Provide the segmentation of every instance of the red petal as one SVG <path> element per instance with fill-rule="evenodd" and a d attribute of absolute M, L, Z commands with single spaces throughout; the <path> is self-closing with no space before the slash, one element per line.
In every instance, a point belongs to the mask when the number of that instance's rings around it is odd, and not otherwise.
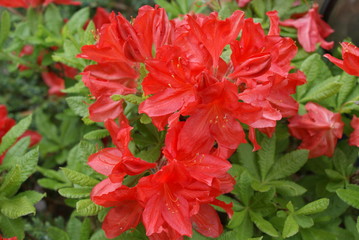
<path fill-rule="evenodd" d="M 223 231 L 223 227 L 221 223 L 218 215 L 214 208 L 207 204 L 202 204 L 201 203 L 199 212 L 191 217 L 192 222 L 194 229 L 203 235 L 207 237 L 216 238 L 220 236 L 220 235 Z"/>

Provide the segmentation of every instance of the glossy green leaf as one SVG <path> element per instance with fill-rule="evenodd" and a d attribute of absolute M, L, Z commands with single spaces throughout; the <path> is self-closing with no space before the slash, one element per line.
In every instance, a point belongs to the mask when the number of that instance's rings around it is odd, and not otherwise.
<path fill-rule="evenodd" d="M 258 229 L 267 234 L 273 237 L 278 237 L 279 235 L 277 231 L 270 222 L 266 220 L 258 213 L 251 211 L 250 213 L 250 217 L 251 219 L 258 228 Z"/>
<path fill-rule="evenodd" d="M 1 206 L 1 213 L 7 217 L 11 219 L 15 219 L 29 214 L 35 214 L 36 210 L 31 201 L 25 196 L 20 196 L 22 197 L 17 197 L 7 200 L 4 201 Z"/>
<path fill-rule="evenodd" d="M 18 137 L 19 137 L 26 131 L 30 124 L 32 120 L 32 115 L 30 115 L 20 121 L 5 134 L 2 138 L 2 140 L 0 146 L 0 155 L 6 151 L 12 144 L 14 144 Z"/>
<path fill-rule="evenodd" d="M 91 177 L 79 172 L 66 168 L 61 168 L 65 175 L 73 184 L 78 184 L 76 185 L 87 187 L 85 186 L 92 187 L 99 183 L 99 181 Z"/>
<path fill-rule="evenodd" d="M 321 212 L 325 210 L 329 205 L 329 199 L 325 198 L 322 198 L 309 203 L 304 206 L 298 210 L 297 209 L 296 214 L 307 215 L 309 215 Z"/>
<path fill-rule="evenodd" d="M 91 192 L 92 188 L 63 188 L 58 190 L 59 194 L 63 196 L 63 197 L 70 198 L 82 198 L 89 197 Z"/>
<path fill-rule="evenodd" d="M 81 200 L 76 203 L 76 214 L 79 216 L 93 216 L 98 214 L 103 208 L 102 206 L 97 205 L 94 203 L 89 199 L 83 199 L 85 200 Z"/>
<path fill-rule="evenodd" d="M 359 209 L 359 187 L 357 186 L 356 186 L 352 188 L 342 189 L 338 189 L 336 192 L 337 194 L 340 198 L 341 199 L 348 204 L 353 207 Z"/>
<path fill-rule="evenodd" d="M 278 179 L 290 176 L 296 172 L 305 164 L 308 159 L 308 150 L 295 150 L 285 155 L 275 162 L 275 163 L 273 167 L 268 174 L 267 179 L 267 180 Z"/>
<path fill-rule="evenodd" d="M 292 236 L 298 233 L 299 229 L 299 225 L 298 224 L 295 220 L 292 215 L 289 215 L 286 219 L 284 225 L 282 233 L 282 237 L 285 238 L 291 237 Z"/>

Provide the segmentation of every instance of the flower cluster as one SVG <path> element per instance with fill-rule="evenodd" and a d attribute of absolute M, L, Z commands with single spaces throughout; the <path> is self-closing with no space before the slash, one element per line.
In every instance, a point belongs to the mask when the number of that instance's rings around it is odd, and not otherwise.
<path fill-rule="evenodd" d="M 84 82 L 96 101 L 89 107 L 91 121 L 104 122 L 116 147 L 104 149 L 90 156 L 89 165 L 98 172 L 108 176 L 92 190 L 91 198 L 95 203 L 107 207 L 113 207 L 106 216 L 103 226 L 107 236 L 112 238 L 137 225 L 142 220 L 150 239 L 181 239 L 192 234 L 192 227 L 205 236 L 218 237 L 222 231 L 222 226 L 213 205 L 221 206 L 231 216 L 231 206 L 216 199 L 220 195 L 233 190 L 234 180 L 227 172 L 231 166 L 227 160 L 240 144 L 246 142 L 246 134 L 242 125 L 248 125 L 250 138 L 256 149 L 260 148 L 256 141 L 255 130 L 261 131 L 271 137 L 278 120 L 295 115 L 299 105 L 290 95 L 294 93 L 297 86 L 306 83 L 304 74 L 300 71 L 291 73 L 290 61 L 295 56 L 297 49 L 293 40 L 279 36 L 279 19 L 276 11 L 268 12 L 271 24 L 268 34 L 252 18 L 245 19 L 242 11 L 236 11 L 226 20 L 220 20 L 216 12 L 208 15 L 187 15 L 182 19 L 168 20 L 164 9 L 143 6 L 131 24 L 121 15 L 110 14 L 110 22 L 99 28 L 99 41 L 94 45 L 84 46 L 79 57 L 92 60 L 98 63 L 87 67 L 82 74 Z M 112 95 L 147 95 L 146 99 L 139 105 L 139 113 L 148 115 L 159 131 L 167 130 L 161 157 L 153 164 L 133 156 L 128 147 L 131 137 L 131 127 L 123 111 L 124 101 L 113 101 Z M 127 175 L 143 177 L 134 185 L 123 183 Z"/>

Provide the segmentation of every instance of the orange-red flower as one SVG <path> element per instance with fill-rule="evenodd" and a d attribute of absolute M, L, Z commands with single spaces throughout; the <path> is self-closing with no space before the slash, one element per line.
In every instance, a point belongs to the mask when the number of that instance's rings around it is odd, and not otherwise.
<path fill-rule="evenodd" d="M 359 48 L 352 44 L 347 42 L 343 42 L 342 44 L 341 42 L 342 50 L 342 56 L 343 60 L 338 59 L 334 57 L 329 54 L 325 54 L 324 57 L 328 58 L 329 60 L 330 61 L 346 72 L 351 75 L 358 76 L 359 76 Z"/>
<path fill-rule="evenodd" d="M 341 138 L 343 133 L 344 123 L 342 122 L 340 113 L 334 113 L 319 105 L 314 103 L 307 103 L 306 106 L 307 114 L 303 115 L 297 115 L 289 119 L 289 125 L 288 125 L 290 133 L 295 137 L 302 140 L 302 142 L 299 147 L 301 149 L 309 149 L 309 158 L 313 158 L 325 155 L 329 157 L 333 155 L 337 141 L 337 140 Z"/>

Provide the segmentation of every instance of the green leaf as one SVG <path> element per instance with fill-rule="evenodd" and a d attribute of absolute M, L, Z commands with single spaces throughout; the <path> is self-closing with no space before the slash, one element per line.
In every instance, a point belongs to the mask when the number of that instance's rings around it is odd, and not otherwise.
<path fill-rule="evenodd" d="M 333 158 L 333 162 L 336 169 L 344 178 L 349 175 L 350 175 L 350 172 L 348 172 L 348 167 L 351 166 L 352 166 L 352 161 L 349 160 L 343 151 L 338 148 L 336 148 Z M 343 177 L 342 178 L 343 180 Z"/>
<path fill-rule="evenodd" d="M 133 104 L 138 104 L 142 103 L 145 99 L 145 98 L 137 96 L 138 95 L 131 94 L 127 94 L 129 95 L 112 95 L 111 98 L 113 101 L 117 101 L 124 100 Z"/>
<path fill-rule="evenodd" d="M 81 221 L 73 215 L 72 215 L 66 225 L 66 230 L 67 234 L 71 237 L 71 240 L 80 240 L 81 236 L 81 231 L 78 231 L 81 229 L 82 225 Z"/>
<path fill-rule="evenodd" d="M 260 180 L 260 177 L 258 168 L 256 164 L 256 153 L 253 152 L 253 146 L 252 146 L 249 144 L 240 144 L 237 152 L 239 160 L 239 163 L 244 166 L 249 173 L 250 175 L 259 180 Z"/>
<path fill-rule="evenodd" d="M 91 177 L 79 172 L 66 168 L 61 168 L 66 177 L 74 184 L 78 184 L 76 185 L 87 187 L 85 186 L 92 187 L 99 183 L 99 181 Z"/>
<path fill-rule="evenodd" d="M 306 76 L 307 83 L 298 87 L 297 90 L 297 100 L 302 98 L 305 92 L 312 87 L 313 83 L 317 81 L 320 82 L 330 77 L 331 77 L 331 73 L 329 69 L 326 64 L 322 61 L 322 57 L 318 54 L 315 53 L 307 58 L 305 60 L 302 64 L 300 70 L 304 72 Z"/>
<path fill-rule="evenodd" d="M 13 165 L 16 164 L 16 160 L 15 159 L 25 154 L 26 151 L 29 146 L 30 142 L 30 136 L 27 137 L 23 138 L 22 138 L 18 141 L 8 150 L 2 163 L 2 167 L 8 167 Z"/>
<path fill-rule="evenodd" d="M 265 2 L 261 0 L 253 0 L 252 2 L 251 0 L 251 5 L 254 11 L 259 17 L 264 18 L 265 10 Z"/>
<path fill-rule="evenodd" d="M 39 149 L 38 147 L 34 149 L 25 154 L 25 155 L 17 160 L 17 165 L 18 163 L 21 167 L 21 174 L 20 181 L 24 182 L 27 178 L 31 176 L 36 170 L 36 168 L 39 156 Z"/>
<path fill-rule="evenodd" d="M 337 99 L 337 107 L 339 108 L 345 101 L 356 85 L 357 79 L 356 77 L 348 74 L 344 71 L 343 72 L 340 77 L 340 80 L 339 80 L 342 84 L 342 85 L 339 91 Z"/>
<path fill-rule="evenodd" d="M 176 17 L 181 14 L 181 12 L 178 6 L 174 4 L 172 4 L 168 2 L 165 0 L 155 0 L 156 5 L 157 4 L 166 10 L 166 12 L 171 14 L 174 17 Z"/>
<path fill-rule="evenodd" d="M 91 222 L 90 218 L 85 218 L 83 222 L 82 223 L 80 235 L 80 239 L 78 240 L 86 240 L 90 239 L 90 236 L 92 231 L 91 226 Z"/>
<path fill-rule="evenodd" d="M 25 191 L 20 193 L 15 196 L 18 197 L 25 197 L 33 204 L 35 204 L 39 202 L 42 198 L 46 196 L 46 193 L 40 193 L 35 191 L 29 190 L 30 191 Z"/>
<path fill-rule="evenodd" d="M 239 191 L 240 195 L 240 199 L 242 200 L 244 205 L 248 205 L 250 200 L 253 195 L 253 190 L 251 186 L 252 181 L 253 181 L 247 171 L 244 171 L 241 175 L 238 184 L 240 186 Z"/>
<path fill-rule="evenodd" d="M 35 123 L 39 132 L 42 133 L 40 134 L 50 140 L 54 141 L 56 143 L 60 143 L 60 140 L 58 134 L 56 125 L 49 119 L 48 115 L 44 114 L 42 111 L 38 110 L 35 114 Z"/>
<path fill-rule="evenodd" d="M 279 235 L 277 231 L 273 226 L 271 223 L 266 220 L 258 213 L 251 211 L 250 212 L 250 217 L 251 219 L 258 228 L 258 229 L 267 234 L 273 237 L 278 237 Z"/>
<path fill-rule="evenodd" d="M 107 129 L 97 129 L 99 130 L 95 130 L 88 133 L 84 135 L 84 139 L 91 140 L 96 140 L 104 138 L 110 135 Z"/>
<path fill-rule="evenodd" d="M 59 35 L 60 34 L 63 23 L 64 23 L 59 10 L 57 6 L 53 4 L 51 4 L 47 6 L 44 16 L 45 24 L 45 25 L 49 31 L 55 34 L 55 35 Z"/>
<path fill-rule="evenodd" d="M 68 234 L 64 231 L 61 229 L 56 227 L 50 226 L 50 228 L 49 226 L 47 230 L 48 232 L 48 236 L 53 240 L 70 240 L 70 238 Z"/>
<path fill-rule="evenodd" d="M 142 115 L 141 113 L 140 122 L 143 124 L 149 124 L 153 121 L 152 120 L 147 114 L 143 113 Z"/>
<path fill-rule="evenodd" d="M 305 193 L 307 190 L 303 187 L 294 182 L 281 180 L 282 181 L 273 181 L 269 183 L 274 186 L 275 186 L 278 193 L 284 196 L 286 196 L 290 197 L 299 196 Z"/>
<path fill-rule="evenodd" d="M 358 215 L 356 226 L 357 231 L 359 232 L 359 217 Z"/>
<path fill-rule="evenodd" d="M 91 20 L 88 25 L 85 31 L 82 36 L 81 42 L 81 46 L 86 45 L 90 45 L 95 44 L 96 40 L 94 34 L 95 31 L 96 33 L 96 28 L 94 22 Z"/>
<path fill-rule="evenodd" d="M 308 154 L 309 154 L 308 150 L 295 150 L 285 155 L 278 160 L 274 165 L 267 177 L 267 180 L 278 179 L 286 177 L 291 175 L 298 171 L 306 162 L 308 159 Z"/>
<path fill-rule="evenodd" d="M 76 96 L 72 97 L 67 97 L 66 100 L 70 108 L 78 115 L 82 117 L 88 116 L 89 114 L 88 109 L 87 98 L 85 97 L 79 96 Z"/>
<path fill-rule="evenodd" d="M 47 178 L 43 178 L 38 180 L 38 183 L 41 187 L 51 189 L 56 191 L 57 190 L 61 188 L 69 186 L 69 184 L 56 181 L 52 179 Z"/>
<path fill-rule="evenodd" d="M 0 229 L 4 237 L 10 237 L 17 236 L 19 240 L 20 239 L 24 239 L 24 224 L 23 219 L 19 218 L 15 219 L 10 219 L 1 214 L 0 215 Z"/>
<path fill-rule="evenodd" d="M 81 9 L 72 15 L 72 16 L 66 24 L 66 28 L 68 29 L 70 34 L 77 32 L 78 30 L 83 28 L 84 25 L 89 18 L 90 14 L 90 10 L 89 7 L 86 7 Z"/>
<path fill-rule="evenodd" d="M 0 190 L 0 196 L 10 197 L 16 193 L 20 187 L 22 182 L 21 179 L 21 169 L 19 165 L 15 165 L 5 177 L 1 185 Z"/>
<path fill-rule="evenodd" d="M 329 205 L 329 199 L 325 198 L 323 198 L 309 203 L 304 206 L 298 210 L 296 212 L 297 216 L 298 214 L 305 215 L 309 215 L 321 212 L 325 210 Z"/>
<path fill-rule="evenodd" d="M 58 190 L 59 194 L 67 198 L 73 198 L 77 199 L 78 198 L 82 198 L 89 197 L 91 192 L 92 188 L 88 187 L 89 188 L 63 188 Z"/>
<path fill-rule="evenodd" d="M 248 211 L 246 210 L 245 210 L 238 212 L 234 212 L 234 213 L 228 225 L 228 228 L 234 229 L 241 225 L 246 217 L 248 216 Z"/>
<path fill-rule="evenodd" d="M 0 28 L 0 49 L 1 49 L 3 44 L 7 38 L 10 32 L 11 23 L 10 14 L 9 15 L 8 11 L 4 10 L 2 13 L 1 17 Z"/>
<path fill-rule="evenodd" d="M 264 180 L 268 172 L 274 163 L 275 157 L 276 140 L 275 133 L 272 138 L 265 137 L 261 142 L 261 147 L 262 147 L 258 152 L 259 160 L 258 158 L 259 167 L 261 175 L 261 179 Z"/>
<path fill-rule="evenodd" d="M 293 216 L 295 220 L 299 225 L 302 228 L 309 228 L 313 226 L 314 224 L 314 222 L 312 218 L 308 216 L 302 215 L 293 215 Z"/>
<path fill-rule="evenodd" d="M 289 215 L 286 219 L 284 225 L 282 235 L 283 238 L 287 238 L 293 236 L 297 233 L 298 233 L 299 229 L 299 225 L 298 224 L 295 220 L 292 215 Z"/>
<path fill-rule="evenodd" d="M 76 214 L 79 216 L 93 216 L 98 214 L 103 208 L 102 206 L 97 205 L 94 203 L 89 199 L 83 199 L 85 200 L 81 200 L 76 203 Z"/>
<path fill-rule="evenodd" d="M 359 209 L 359 187 L 355 186 L 357 187 L 352 188 L 342 189 L 338 189 L 336 192 L 339 197 L 346 203 L 355 208 Z M 349 184 L 348 186 L 350 186 Z"/>
<path fill-rule="evenodd" d="M 1 213 L 7 217 L 11 219 L 15 219 L 29 214 L 35 214 L 36 210 L 32 202 L 25 196 L 21 196 L 23 197 L 17 197 L 7 200 L 4 201 L 1 206 Z"/>
<path fill-rule="evenodd" d="M 311 101 L 313 101 L 318 102 L 328 98 L 339 92 L 340 88 L 341 88 L 342 82 L 339 81 L 339 76 L 335 76 L 330 78 L 325 81 L 318 83 L 311 87 L 307 94 L 301 99 L 300 100 L 301 103 L 305 103 Z"/>
<path fill-rule="evenodd" d="M 18 137 L 20 137 L 26 130 L 29 126 L 32 120 L 32 115 L 29 115 L 29 116 L 23 119 L 19 122 L 13 127 L 3 136 L 2 141 L 0 145 L 0 155 L 6 151 L 12 144 L 14 144 Z"/>

